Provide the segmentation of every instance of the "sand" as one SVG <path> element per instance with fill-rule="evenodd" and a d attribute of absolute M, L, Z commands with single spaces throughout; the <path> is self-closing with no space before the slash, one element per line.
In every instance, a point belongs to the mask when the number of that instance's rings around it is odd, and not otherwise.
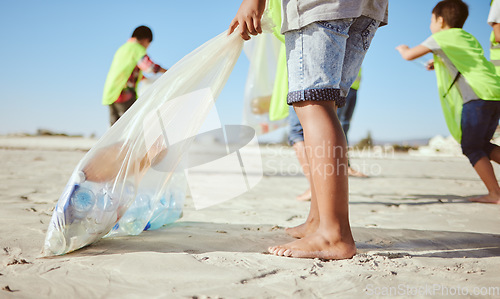
<path fill-rule="evenodd" d="M 376 152 L 353 153 L 352 165 L 371 174 L 371 178 L 351 178 L 350 183 L 350 218 L 359 253 L 351 260 L 327 261 L 316 259 L 294 259 L 274 256 L 265 253 L 268 246 L 293 240 L 284 233 L 283 227 L 301 224 L 307 215 L 308 203 L 295 201 L 295 196 L 306 188 L 307 182 L 298 171 L 298 165 L 291 148 L 261 146 L 265 176 L 254 189 L 225 203 L 202 210 L 195 210 L 191 201 L 187 201 L 182 219 L 172 225 L 137 236 L 105 239 L 68 255 L 39 259 L 41 249 L 52 210 L 72 170 L 96 140 L 89 139 L 56 137 L 1 137 L 0 142 L 0 291 L 0 298 L 179 298 L 347 298 L 382 295 L 433 297 L 443 295 L 500 295 L 500 206 L 467 202 L 469 196 L 486 193 L 485 188 L 464 157 L 412 155 Z"/>

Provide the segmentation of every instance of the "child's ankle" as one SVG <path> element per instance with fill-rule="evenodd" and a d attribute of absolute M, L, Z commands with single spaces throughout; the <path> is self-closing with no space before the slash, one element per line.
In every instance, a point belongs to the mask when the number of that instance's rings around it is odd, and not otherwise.
<path fill-rule="evenodd" d="M 500 189 L 496 190 L 489 191 L 489 194 L 490 196 L 500 198 Z"/>

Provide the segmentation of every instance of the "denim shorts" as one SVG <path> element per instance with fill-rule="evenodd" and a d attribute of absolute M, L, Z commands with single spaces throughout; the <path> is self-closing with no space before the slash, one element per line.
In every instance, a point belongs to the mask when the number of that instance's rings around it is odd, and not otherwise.
<path fill-rule="evenodd" d="M 344 107 L 337 109 L 337 114 L 348 143 L 349 144 L 347 136 L 350 127 L 350 123 L 355 107 L 357 99 L 357 90 L 351 88 L 346 98 L 346 103 Z M 304 141 L 303 129 L 298 117 L 293 107 L 289 107 L 288 125 L 289 123 L 288 139 L 289 145 L 293 146 L 295 143 L 299 142 Z"/>
<path fill-rule="evenodd" d="M 490 142 L 498 125 L 500 117 L 500 101 L 473 100 L 463 105 L 461 122 L 462 134 L 461 144 L 463 154 L 466 155 L 473 167 L 482 157 L 489 157 L 493 149 L 498 146 Z"/>
<path fill-rule="evenodd" d="M 294 102 L 306 101 L 335 101 L 338 107 L 343 106 L 350 87 L 356 78 L 367 50 L 375 33 L 379 26 L 380 22 L 364 16 L 354 18 L 315 22 L 297 30 L 293 30 L 285 33 L 285 39 L 287 59 L 289 91 L 287 102 L 291 106 Z"/>

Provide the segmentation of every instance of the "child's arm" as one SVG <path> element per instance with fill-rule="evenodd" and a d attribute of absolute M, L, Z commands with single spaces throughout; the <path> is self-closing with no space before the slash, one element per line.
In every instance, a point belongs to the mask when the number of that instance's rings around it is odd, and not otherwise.
<path fill-rule="evenodd" d="M 404 60 L 413 60 L 420 57 L 425 55 L 426 54 L 431 52 L 431 50 L 423 45 L 419 45 L 413 48 L 410 48 L 406 45 L 401 45 L 395 48 L 398 50 Z"/>
<path fill-rule="evenodd" d="M 239 30 L 241 37 L 245 40 L 249 40 L 250 38 L 249 34 L 256 35 L 262 33 L 261 24 L 261 18 L 263 14 L 265 8 L 266 0 L 243 0 L 243 1 L 235 17 L 232 21 L 230 25 L 228 34 L 231 34 L 239 25 Z"/>

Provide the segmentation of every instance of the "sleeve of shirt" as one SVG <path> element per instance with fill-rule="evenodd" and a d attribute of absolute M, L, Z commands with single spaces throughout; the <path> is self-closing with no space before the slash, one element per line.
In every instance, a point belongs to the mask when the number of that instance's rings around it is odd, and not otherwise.
<path fill-rule="evenodd" d="M 492 4 L 490 8 L 490 9 L 487 21 L 490 26 L 493 26 L 494 23 L 500 23 L 500 0 L 494 0 Z"/>
<path fill-rule="evenodd" d="M 158 73 L 161 67 L 157 64 L 156 64 L 150 59 L 148 55 L 145 55 L 138 63 L 137 65 L 140 70 L 146 73 Z"/>
<path fill-rule="evenodd" d="M 431 51 L 435 51 L 440 49 L 440 47 L 439 45 L 431 35 L 430 37 L 426 39 L 426 40 L 421 43 L 421 45 L 426 47 L 430 49 Z"/>

